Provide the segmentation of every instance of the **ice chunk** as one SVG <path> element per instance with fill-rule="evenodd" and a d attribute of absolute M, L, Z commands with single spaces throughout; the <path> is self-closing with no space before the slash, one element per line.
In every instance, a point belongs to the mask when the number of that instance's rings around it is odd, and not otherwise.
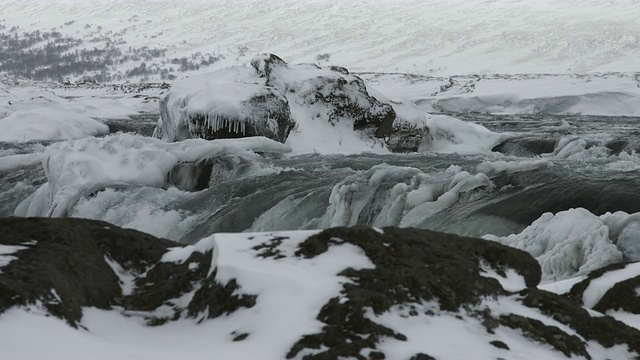
<path fill-rule="evenodd" d="M 228 139 L 212 141 L 194 139 L 176 143 L 166 143 L 156 139 L 126 134 L 117 134 L 101 138 L 87 138 L 54 144 L 45 149 L 46 158 L 43 162 L 48 181 L 30 198 L 25 200 L 16 210 L 17 216 L 64 216 L 75 203 L 83 196 L 108 187 L 115 188 L 138 186 L 160 187 L 166 185 L 168 173 L 180 163 L 194 162 L 226 153 L 232 153 L 258 163 L 262 158 L 255 152 L 269 152 L 282 153 L 290 150 L 287 146 L 265 138 Z"/>
<path fill-rule="evenodd" d="M 93 135 L 105 134 L 109 132 L 109 128 L 105 125 L 84 115 L 67 110 L 54 108 L 41 108 L 14 112 L 10 115 L 0 120 L 0 128 L 2 128 L 2 132 L 0 132 L 0 141 L 7 142 L 23 142 L 35 140 L 61 140 L 78 138 Z"/>
<path fill-rule="evenodd" d="M 429 133 L 424 136 L 419 151 L 424 152 L 430 151 L 442 153 L 456 153 L 464 155 L 487 152 L 504 140 L 514 137 L 510 134 L 495 133 L 480 125 L 464 121 L 445 115 L 437 115 L 429 118 L 428 123 Z"/>
<path fill-rule="evenodd" d="M 527 251 L 539 261 L 542 269 L 543 280 L 550 281 L 564 279 L 578 275 L 583 275 L 606 265 L 622 261 L 622 254 L 609 238 L 609 229 L 601 219 L 583 208 L 578 208 L 560 212 L 556 214 L 546 213 L 520 233 L 502 237 L 491 235 L 484 235 L 485 239 L 492 240 Z"/>

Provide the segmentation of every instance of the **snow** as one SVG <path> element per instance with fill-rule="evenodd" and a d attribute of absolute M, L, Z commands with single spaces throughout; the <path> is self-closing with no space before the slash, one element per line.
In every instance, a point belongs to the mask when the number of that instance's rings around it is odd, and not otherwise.
<path fill-rule="evenodd" d="M 217 1 L 205 4 L 164 2 L 159 7 L 157 1 L 147 0 L 132 4 L 103 2 L 95 3 L 82 1 L 66 2 L 17 1 L 4 1 L 0 10 L 5 16 L 3 23 L 8 27 L 19 25 L 21 31 L 49 30 L 54 27 L 64 35 L 94 37 L 97 26 L 116 33 L 129 29 L 121 38 L 127 43 L 118 46 L 124 50 L 129 47 L 170 48 L 167 57 L 187 57 L 196 52 L 226 54 L 220 66 L 244 60 L 256 53 L 269 52 L 279 54 L 291 62 L 312 62 L 320 54 L 328 53 L 330 62 L 358 71 L 413 72 L 425 75 L 479 74 L 492 73 L 539 73 L 637 71 L 636 60 L 640 52 L 637 36 L 640 30 L 637 19 L 640 14 L 637 3 L 631 0 L 608 2 L 589 0 L 562 2 L 551 0 L 528 2 L 508 0 L 486 1 L 403 0 L 391 1 L 351 1 L 347 3 L 331 0 L 304 2 L 292 0 L 271 0 Z M 75 24 L 62 26 L 69 19 L 77 20 Z M 86 41 L 84 47 L 93 48 L 93 44 Z M 140 62 L 119 65 L 126 68 Z M 48 14 L 35 19 L 37 14 Z"/>
<path fill-rule="evenodd" d="M 78 138 L 92 135 L 107 134 L 109 130 L 107 126 L 84 115 L 72 113 L 61 109 L 43 108 L 24 111 L 17 111 L 4 118 L 0 119 L 0 126 L 3 130 L 0 134 L 0 141 L 9 142 L 24 142 L 34 140 L 60 140 Z"/>
<path fill-rule="evenodd" d="M 480 275 L 484 277 L 493 278 L 499 281 L 504 290 L 512 292 L 517 292 L 523 290 L 527 288 L 525 280 L 523 276 L 519 274 L 513 269 L 503 269 L 504 275 L 499 274 L 496 270 L 492 268 L 486 263 L 481 263 L 481 270 Z"/>
<path fill-rule="evenodd" d="M 13 246 L 9 245 L 4 245 L 0 244 L 0 273 L 2 273 L 1 268 L 8 265 L 8 264 L 17 259 L 17 257 L 11 255 L 18 252 L 29 248 L 27 246 L 17 245 Z"/>
<path fill-rule="evenodd" d="M 118 277 L 119 281 L 122 291 L 122 295 L 125 296 L 133 294 L 136 286 L 135 283 L 135 275 L 127 271 L 118 263 L 114 260 L 106 256 L 104 258 L 106 263 L 110 266 L 113 272 Z"/>
<path fill-rule="evenodd" d="M 269 152 L 282 153 L 290 151 L 288 147 L 275 141 L 259 137 L 210 141 L 196 139 L 175 143 L 166 143 L 156 139 L 126 134 L 118 134 L 100 138 L 91 137 L 53 144 L 45 149 L 46 158 L 43 163 L 49 181 L 38 189 L 35 194 L 16 209 L 16 216 L 64 216 L 82 196 L 111 187 L 124 188 L 138 186 L 160 187 L 166 184 L 168 173 L 179 163 L 192 162 L 226 153 L 233 153 L 253 162 L 259 162 L 261 158 L 256 152 Z"/>
<path fill-rule="evenodd" d="M 598 303 L 608 290 L 618 283 L 635 277 L 640 276 L 640 263 L 632 263 L 626 265 L 624 268 L 607 272 L 601 276 L 591 280 L 588 286 L 584 291 L 582 301 L 585 307 L 592 308 Z"/>
<path fill-rule="evenodd" d="M 547 291 L 555 293 L 561 295 L 565 294 L 571 291 L 572 287 L 583 280 L 587 277 L 585 274 L 581 276 L 573 277 L 571 278 L 553 282 L 550 282 L 538 285 L 538 288 Z"/>
<path fill-rule="evenodd" d="M 421 152 L 430 151 L 441 153 L 457 153 L 462 155 L 466 155 L 487 152 L 504 140 L 513 137 L 509 134 L 502 134 L 493 132 L 480 125 L 464 121 L 445 115 L 436 115 L 429 118 L 427 124 L 429 131 L 423 138 L 419 151 Z"/>
<path fill-rule="evenodd" d="M 558 212 L 557 214 L 545 213 L 520 233 L 502 237 L 487 234 L 483 238 L 491 240 L 529 252 L 541 265 L 543 281 L 554 281 L 585 274 L 604 266 L 622 261 L 622 254 L 609 238 L 609 229 L 602 220 L 583 208 L 579 208 Z"/>

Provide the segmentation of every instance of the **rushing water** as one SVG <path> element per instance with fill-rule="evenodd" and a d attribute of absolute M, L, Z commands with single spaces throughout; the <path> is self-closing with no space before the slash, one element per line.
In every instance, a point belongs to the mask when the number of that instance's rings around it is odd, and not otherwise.
<path fill-rule="evenodd" d="M 417 154 L 326 156 L 316 154 L 266 157 L 257 165 L 229 154 L 213 159 L 208 168 L 211 173 L 201 185 L 168 176 L 176 186 L 154 187 L 108 188 L 81 198 L 70 212 L 70 216 L 96 218 L 184 242 L 192 242 L 215 232 L 261 231 L 307 229 L 364 224 L 379 226 L 412 226 L 474 236 L 489 234 L 501 236 L 520 232 L 543 214 L 581 207 L 597 215 L 621 210 L 630 213 L 640 212 L 640 161 L 634 151 L 639 148 L 637 118 L 581 116 L 454 114 L 458 118 L 479 123 L 494 131 L 514 133 L 515 137 L 496 147 L 494 153 L 466 156 L 433 153 Z M 47 180 L 39 163 L 16 171 L 0 173 L 0 211 L 3 216 L 11 215 L 18 204 Z M 46 144 L 31 143 L 27 144 L 0 144 L 2 155 L 41 151 Z M 148 135 L 153 116 L 139 117 L 140 125 L 111 123 L 115 127 Z"/>

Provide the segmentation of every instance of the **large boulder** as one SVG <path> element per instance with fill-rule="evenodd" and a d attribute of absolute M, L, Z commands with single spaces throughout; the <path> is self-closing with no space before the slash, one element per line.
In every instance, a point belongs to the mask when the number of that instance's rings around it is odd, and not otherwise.
<path fill-rule="evenodd" d="M 338 121 L 351 120 L 355 129 L 364 129 L 373 126 L 377 137 L 383 137 L 390 134 L 395 116 L 394 107 L 380 101 L 375 97 L 370 95 L 362 79 L 357 76 L 350 74 L 346 68 L 335 66 L 324 67 L 314 64 L 289 65 L 274 54 L 262 54 L 254 58 L 251 63 L 261 77 L 266 79 L 266 84 L 274 87 L 286 94 L 294 94 L 297 99 L 296 104 L 303 104 L 308 107 L 316 110 L 315 117 L 324 119 L 334 126 Z"/>
<path fill-rule="evenodd" d="M 301 125 L 299 131 L 309 131 L 304 123 L 324 121 L 329 127 L 347 121 L 352 130 L 365 130 L 380 138 L 390 133 L 395 116 L 393 108 L 370 95 L 362 79 L 349 73 L 347 69 L 335 66 L 323 67 L 313 64 L 290 65 L 275 55 L 265 54 L 256 57 L 251 62 L 251 66 L 238 66 L 203 75 L 194 76 L 174 83 L 169 93 L 160 101 L 160 118 L 155 135 L 167 141 L 176 141 L 192 138 L 203 138 L 208 140 L 252 136 L 264 136 L 281 142 L 285 141 L 296 124 Z"/>
<path fill-rule="evenodd" d="M 167 141 L 178 141 L 193 138 L 201 138 L 209 140 L 255 136 L 264 136 L 277 141 L 284 142 L 295 123 L 290 111 L 288 101 L 279 90 L 267 85 L 249 67 L 235 67 L 208 74 L 196 76 L 174 83 L 170 91 L 160 100 L 160 111 L 161 117 L 155 135 Z"/>

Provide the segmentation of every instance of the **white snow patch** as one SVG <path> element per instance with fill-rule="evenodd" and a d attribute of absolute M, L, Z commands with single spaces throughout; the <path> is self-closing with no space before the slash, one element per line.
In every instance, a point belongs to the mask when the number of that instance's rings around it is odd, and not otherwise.
<path fill-rule="evenodd" d="M 513 269 L 509 268 L 504 270 L 504 275 L 499 274 L 496 270 L 492 268 L 486 263 L 482 262 L 480 265 L 482 271 L 478 274 L 484 277 L 492 278 L 498 280 L 503 289 L 510 292 L 518 292 L 522 290 L 527 288 L 525 280 L 523 276 Z"/>
<path fill-rule="evenodd" d="M 116 276 L 118 277 L 123 296 L 131 295 L 135 289 L 135 284 L 136 276 L 130 272 L 125 270 L 119 263 L 105 255 L 104 260 L 110 267 Z"/>
<path fill-rule="evenodd" d="M 105 134 L 109 132 L 109 128 L 105 125 L 84 115 L 71 112 L 63 109 L 47 108 L 42 108 L 22 111 L 17 111 L 4 118 L 0 119 L 0 126 L 3 130 L 0 134 L 0 141 L 9 142 L 23 142 L 35 140 L 61 140 L 79 138 L 87 136 Z"/>
<path fill-rule="evenodd" d="M 463 155 L 467 155 L 486 152 L 490 152 L 492 148 L 507 139 L 514 136 L 506 133 L 495 133 L 480 125 L 464 121 L 445 115 L 434 115 L 429 118 L 427 124 L 429 131 L 423 138 L 419 151 L 424 152 L 431 151 L 441 153 L 457 153 Z"/>
<path fill-rule="evenodd" d="M 25 250 L 32 246 L 37 244 L 37 241 L 31 241 L 29 242 L 23 243 L 19 245 L 6 245 L 0 244 L 0 269 L 15 260 L 17 260 L 17 257 L 11 255 L 23 250 Z M 0 273 L 2 273 L 1 269 Z"/>
<path fill-rule="evenodd" d="M 538 287 L 539 289 L 551 292 L 560 295 L 568 293 L 572 288 L 576 284 L 580 282 L 586 278 L 586 274 L 581 276 L 578 276 L 571 278 L 558 281 L 543 283 L 545 284 L 539 284 Z"/>

